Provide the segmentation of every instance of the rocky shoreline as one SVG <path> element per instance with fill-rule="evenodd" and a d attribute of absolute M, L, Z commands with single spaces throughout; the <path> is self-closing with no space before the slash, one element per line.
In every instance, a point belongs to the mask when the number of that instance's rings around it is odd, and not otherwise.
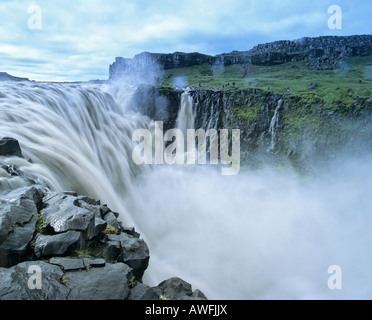
<path fill-rule="evenodd" d="M 119 214 L 113 211 L 99 200 L 79 195 L 74 191 L 56 192 L 50 190 L 43 178 L 24 172 L 14 165 L 4 164 L 3 160 L 7 157 L 23 157 L 17 140 L 10 138 L 3 138 L 0 143 L 0 300 L 93 300 L 123 299 L 138 300 L 157 300 L 161 299 L 180 300 L 192 299 L 205 300 L 205 295 L 199 290 L 192 291 L 192 285 L 176 277 L 161 282 L 158 286 L 152 287 L 142 282 L 143 275 L 149 264 L 150 254 L 148 246 L 136 231 L 123 225 L 118 219 Z"/>

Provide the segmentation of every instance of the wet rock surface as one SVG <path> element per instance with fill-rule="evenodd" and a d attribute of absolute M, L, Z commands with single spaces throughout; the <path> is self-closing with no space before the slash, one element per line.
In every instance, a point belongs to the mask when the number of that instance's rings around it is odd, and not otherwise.
<path fill-rule="evenodd" d="M 151 287 L 141 282 L 149 263 L 150 253 L 148 246 L 133 227 L 123 226 L 118 213 L 114 212 L 106 205 L 101 205 L 99 200 L 79 195 L 73 191 L 57 192 L 51 191 L 43 182 L 43 178 L 30 175 L 13 165 L 17 173 L 17 179 L 23 180 L 25 186 L 10 190 L 0 189 L 0 299 L 25 300 L 62 300 L 153 299 L 161 299 L 164 287 Z M 192 297 L 191 285 L 185 285 L 180 294 L 184 291 L 184 298 Z M 3 180 L 15 178 L 9 171 Z M 205 299 L 205 297 L 195 291 L 198 298 Z M 178 299 L 178 295 L 170 295 L 170 298 Z M 2 169 L 7 170 L 9 165 Z"/>

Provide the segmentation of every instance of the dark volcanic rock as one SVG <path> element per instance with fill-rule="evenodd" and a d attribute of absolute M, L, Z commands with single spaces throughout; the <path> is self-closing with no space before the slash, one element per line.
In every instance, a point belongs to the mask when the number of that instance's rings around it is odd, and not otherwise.
<path fill-rule="evenodd" d="M 132 106 L 132 111 L 138 112 L 149 117 L 158 121 L 163 121 L 164 131 L 165 132 L 170 129 L 174 128 L 178 113 L 181 100 L 181 96 L 182 92 L 177 91 L 173 90 L 159 89 L 152 86 L 140 86 L 136 91 L 132 97 L 133 103 L 128 104 Z"/>
<path fill-rule="evenodd" d="M 81 256 L 81 257 L 83 260 L 84 265 L 86 268 L 93 267 L 104 267 L 106 263 L 104 259 L 96 258 L 89 256 Z"/>
<path fill-rule="evenodd" d="M 156 287 L 151 287 L 145 284 L 141 283 L 137 283 L 135 287 L 131 290 L 131 294 L 129 298 L 131 300 L 159 300 L 161 293 L 161 289 L 160 289 Z"/>
<path fill-rule="evenodd" d="M 187 300 L 191 299 L 200 300 L 206 300 L 205 295 L 199 290 L 192 291 L 192 285 L 179 278 L 175 277 L 164 281 L 159 284 L 156 288 L 160 289 L 161 293 L 166 299 L 175 300 Z"/>
<path fill-rule="evenodd" d="M 63 275 L 62 271 L 59 266 L 52 265 L 42 261 L 27 261 L 10 268 L 0 268 L 0 300 L 65 300 L 70 290 L 70 289 L 61 283 L 61 279 Z M 41 289 L 29 289 L 28 282 L 32 274 L 33 273 L 28 273 L 30 266 L 38 266 L 41 271 L 41 278 L 42 284 Z"/>
<path fill-rule="evenodd" d="M 143 275 L 148 266 L 150 256 L 148 247 L 144 241 L 125 233 L 121 233 L 120 235 L 109 235 L 107 236 L 110 242 L 114 244 L 119 245 L 121 250 L 121 256 L 119 257 L 119 261 L 122 261 L 132 268 L 135 276 L 137 280 L 141 281 Z"/>
<path fill-rule="evenodd" d="M 77 270 L 85 268 L 85 265 L 83 259 L 79 258 L 69 258 L 59 257 L 57 258 L 53 258 L 49 259 L 49 263 L 55 265 L 57 265 L 63 268 L 64 271 L 68 271 Z"/>
<path fill-rule="evenodd" d="M 29 175 L 13 165 L 1 166 L 7 173 L 2 172 L 2 180 L 19 179 L 32 186 L 17 187 L 14 183 L 14 188 L 4 189 L 7 183 L 3 183 L 0 196 L 0 299 L 30 300 L 62 300 L 91 299 L 95 300 L 118 299 L 159 299 L 162 289 L 156 287 L 152 288 L 140 282 L 149 262 L 149 249 L 134 228 L 123 227 L 122 222 L 118 220 L 119 214 L 112 211 L 98 200 L 79 195 L 74 191 L 51 192 L 42 178 Z M 41 282 L 41 289 L 32 285 L 38 278 Z M 49 259 L 48 263 L 37 259 Z"/>
<path fill-rule="evenodd" d="M 92 239 L 95 235 L 95 213 L 85 208 L 79 207 L 75 197 L 59 193 L 56 193 L 52 195 L 47 195 L 43 201 L 46 208 L 41 211 L 41 214 L 46 228 L 51 228 L 56 233 L 61 233 L 70 230 L 75 230 L 84 232 L 87 239 Z"/>
<path fill-rule="evenodd" d="M 44 257 L 57 256 L 65 256 L 72 253 L 72 251 L 76 249 L 80 249 L 85 247 L 85 242 L 81 232 L 77 231 L 69 231 L 54 235 L 44 235 L 38 234 L 34 246 L 34 250 L 36 257 L 40 258 Z"/>
<path fill-rule="evenodd" d="M 277 41 L 264 44 L 260 44 L 245 53 L 252 64 L 261 65 L 271 65 L 280 64 L 292 61 L 306 61 L 315 69 L 335 69 L 339 60 L 346 57 L 359 56 L 368 56 L 372 55 L 372 35 L 355 35 L 353 36 L 325 36 L 313 38 L 303 38 L 291 41 Z"/>
<path fill-rule="evenodd" d="M 68 300 L 120 300 L 127 299 L 130 293 L 130 284 L 129 279 L 131 275 L 131 269 L 126 264 L 120 263 L 113 264 L 106 264 L 106 266 L 102 268 L 93 268 L 88 270 L 71 272 L 67 272 L 65 279 L 66 286 L 71 290 L 68 296 Z"/>
<path fill-rule="evenodd" d="M 5 137 L 0 140 L 0 156 L 12 156 L 23 157 L 20 147 L 19 142 L 15 139 L 7 137 Z"/>
<path fill-rule="evenodd" d="M 38 188 L 33 186 L 31 187 L 26 187 L 14 190 L 1 196 L 0 197 L 1 206 L 0 209 L 0 266 L 5 267 L 9 267 L 15 265 L 23 259 L 27 249 L 28 245 L 31 241 L 34 235 L 37 221 L 37 205 L 42 195 L 42 191 Z"/>
<path fill-rule="evenodd" d="M 198 53 L 188 53 L 176 52 L 172 54 L 164 54 L 144 52 L 136 56 L 132 59 L 127 59 L 119 57 L 116 60 L 110 67 L 109 72 L 109 79 L 114 80 L 129 74 L 142 73 L 156 65 L 159 70 L 164 68 L 164 70 L 188 67 L 208 63 L 212 66 L 218 65 L 225 66 L 233 64 L 248 64 L 269 66 L 281 64 L 293 61 L 305 61 L 312 69 L 335 69 L 341 59 L 348 57 L 359 56 L 372 56 L 372 35 L 355 35 L 353 36 L 326 36 L 311 38 L 303 38 L 295 40 L 276 41 L 270 43 L 260 44 L 248 51 L 235 51 L 214 56 L 211 56 Z"/>
<path fill-rule="evenodd" d="M 149 70 L 154 70 L 154 68 L 166 70 L 171 69 L 188 67 L 196 65 L 200 65 L 205 63 L 209 63 L 213 57 L 198 53 L 189 53 L 177 52 L 170 54 L 165 54 L 144 52 L 137 55 L 132 59 L 117 57 L 114 63 L 110 65 L 109 74 L 109 79 L 112 80 L 119 79 L 124 76 L 135 73 L 140 74 Z"/>

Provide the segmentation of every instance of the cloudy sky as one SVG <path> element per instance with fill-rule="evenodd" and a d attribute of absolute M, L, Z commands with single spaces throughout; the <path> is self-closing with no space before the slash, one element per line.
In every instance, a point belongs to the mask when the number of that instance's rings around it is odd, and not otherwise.
<path fill-rule="evenodd" d="M 0 70 L 14 75 L 42 81 L 66 81 L 100 79 L 107 79 L 109 66 L 117 56 L 132 57 L 136 54 L 145 51 L 164 53 L 179 51 L 212 54 L 250 49 L 256 44 L 279 40 L 293 40 L 306 36 L 370 34 L 372 29 L 372 11 L 371 0 L 192 0 L 179 1 L 171 0 L 98 0 L 0 0 Z M 339 5 L 342 10 L 342 29 L 332 30 L 328 28 L 328 8 L 332 5 Z M 41 20 L 32 7 L 36 5 L 41 11 Z"/>

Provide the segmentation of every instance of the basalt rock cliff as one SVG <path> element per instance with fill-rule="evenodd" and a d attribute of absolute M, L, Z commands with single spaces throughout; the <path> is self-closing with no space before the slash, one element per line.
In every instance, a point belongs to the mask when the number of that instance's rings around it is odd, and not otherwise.
<path fill-rule="evenodd" d="M 206 55 L 199 53 L 190 53 L 176 52 L 172 54 L 154 53 L 144 52 L 137 55 L 132 59 L 117 57 L 115 62 L 109 67 L 109 76 L 110 80 L 117 79 L 126 74 L 131 73 L 135 70 L 138 72 L 156 68 L 165 70 L 172 69 L 189 67 L 208 63 L 212 65 L 219 64 L 223 64 L 226 66 L 233 64 L 244 64 L 263 65 L 267 66 L 281 64 L 292 61 L 306 61 L 311 68 L 323 70 L 328 69 L 334 69 L 340 59 L 347 57 L 360 56 L 372 56 L 372 35 L 355 35 L 353 36 L 325 36 L 312 38 L 306 37 L 290 41 L 277 41 L 264 44 L 260 44 L 247 51 L 234 51 L 230 53 L 225 53 L 214 56 Z"/>

